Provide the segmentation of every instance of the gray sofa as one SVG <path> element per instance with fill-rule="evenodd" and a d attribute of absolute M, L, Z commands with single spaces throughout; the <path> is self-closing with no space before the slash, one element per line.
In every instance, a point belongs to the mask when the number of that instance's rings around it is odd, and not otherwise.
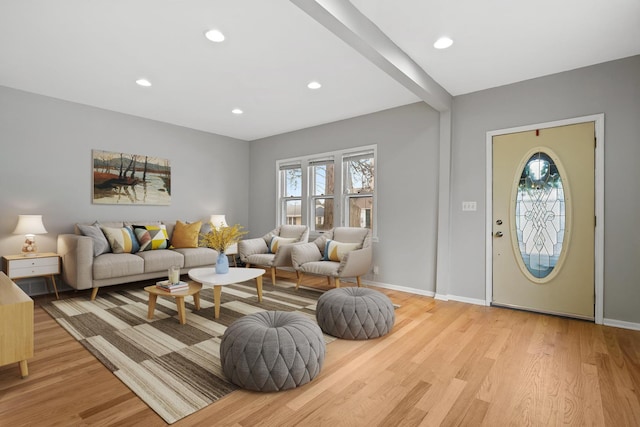
<path fill-rule="evenodd" d="M 194 248 L 164 249 L 159 249 L 133 253 L 114 253 L 108 252 L 94 256 L 94 238 L 82 235 L 77 224 L 74 234 L 62 234 L 57 237 L 57 251 L 63 260 L 62 277 L 67 284 L 77 290 L 92 289 L 91 300 L 95 299 L 99 288 L 106 286 L 151 279 L 166 278 L 168 268 L 173 265 L 179 266 L 183 275 L 193 268 L 204 267 L 214 267 L 218 253 L 214 249 L 199 247 Z M 116 222 L 99 222 L 102 226 L 115 228 L 136 224 L 144 225 L 161 223 L 160 221 L 120 221 Z M 169 237 L 171 239 L 174 223 L 162 223 L 166 226 Z"/>

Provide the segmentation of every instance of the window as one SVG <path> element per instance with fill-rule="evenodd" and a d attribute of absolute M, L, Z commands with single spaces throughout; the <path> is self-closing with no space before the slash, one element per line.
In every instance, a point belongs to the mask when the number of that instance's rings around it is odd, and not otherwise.
<path fill-rule="evenodd" d="M 280 224 L 298 225 L 302 224 L 302 170 L 300 163 L 296 164 L 280 165 L 280 186 L 281 204 L 280 213 L 281 213 Z"/>
<path fill-rule="evenodd" d="M 278 193 L 279 203 L 278 212 L 279 224 L 304 224 L 309 226 L 312 232 L 322 233 L 338 226 L 370 228 L 375 236 L 375 207 L 376 145 L 278 161 L 277 166 L 279 172 Z"/>
<path fill-rule="evenodd" d="M 344 179 L 343 177 L 347 225 L 353 227 L 360 227 L 373 229 L 373 213 L 375 162 L 373 150 L 362 153 L 349 155 L 343 158 L 343 165 Z"/>
<path fill-rule="evenodd" d="M 563 182 L 558 166 L 548 154 L 543 152 L 538 152 L 531 156 L 524 168 L 518 182 L 517 197 L 515 203 L 515 214 L 516 234 L 521 257 L 528 271 L 534 278 L 543 279 L 550 275 L 559 260 L 562 251 L 566 228 L 565 196 Z"/>
<path fill-rule="evenodd" d="M 334 167 L 333 160 L 318 160 L 309 162 L 309 175 L 311 180 L 310 184 L 311 214 L 313 218 L 313 225 L 311 228 L 316 231 L 326 231 L 334 228 L 334 194 L 335 190 Z"/>

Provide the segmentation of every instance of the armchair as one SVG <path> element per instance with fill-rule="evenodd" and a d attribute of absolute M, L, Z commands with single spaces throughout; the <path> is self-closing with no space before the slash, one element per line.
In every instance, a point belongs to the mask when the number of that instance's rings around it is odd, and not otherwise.
<path fill-rule="evenodd" d="M 316 275 L 326 276 L 330 286 L 333 277 L 336 289 L 340 287 L 340 278 L 355 277 L 358 287 L 362 286 L 360 277 L 368 272 L 372 263 L 372 254 L 371 231 L 365 228 L 347 227 L 337 227 L 321 236 L 313 242 L 292 246 L 291 258 L 294 269 L 298 272 L 298 280 L 296 286 L 298 288 L 305 273 Z M 327 242 L 332 241 L 328 248 Z"/>
<path fill-rule="evenodd" d="M 271 278 L 274 285 L 276 284 L 276 275 L 278 267 L 291 267 L 291 249 L 295 244 L 308 242 L 309 231 L 308 227 L 303 225 L 281 225 L 263 236 L 258 238 L 242 240 L 238 242 L 238 254 L 240 259 L 249 267 L 253 265 L 268 267 L 271 271 Z"/>

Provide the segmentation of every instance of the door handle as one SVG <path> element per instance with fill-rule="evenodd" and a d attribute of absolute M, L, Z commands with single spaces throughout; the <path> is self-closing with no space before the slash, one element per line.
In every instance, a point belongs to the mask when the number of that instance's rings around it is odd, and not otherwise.
<path fill-rule="evenodd" d="M 499 238 L 502 237 L 503 237 L 503 233 L 504 232 L 498 231 L 494 233 L 494 236 Z"/>

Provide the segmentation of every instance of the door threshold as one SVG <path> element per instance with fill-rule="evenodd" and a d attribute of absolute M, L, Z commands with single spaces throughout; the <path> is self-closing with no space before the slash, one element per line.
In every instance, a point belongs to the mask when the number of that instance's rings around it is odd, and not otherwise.
<path fill-rule="evenodd" d="M 494 307 L 505 308 L 534 313 L 541 314 L 551 315 L 561 317 L 586 321 L 595 322 L 595 316 L 585 316 L 574 314 L 570 314 L 558 312 L 539 310 L 526 307 L 522 306 L 491 302 L 491 306 Z"/>

